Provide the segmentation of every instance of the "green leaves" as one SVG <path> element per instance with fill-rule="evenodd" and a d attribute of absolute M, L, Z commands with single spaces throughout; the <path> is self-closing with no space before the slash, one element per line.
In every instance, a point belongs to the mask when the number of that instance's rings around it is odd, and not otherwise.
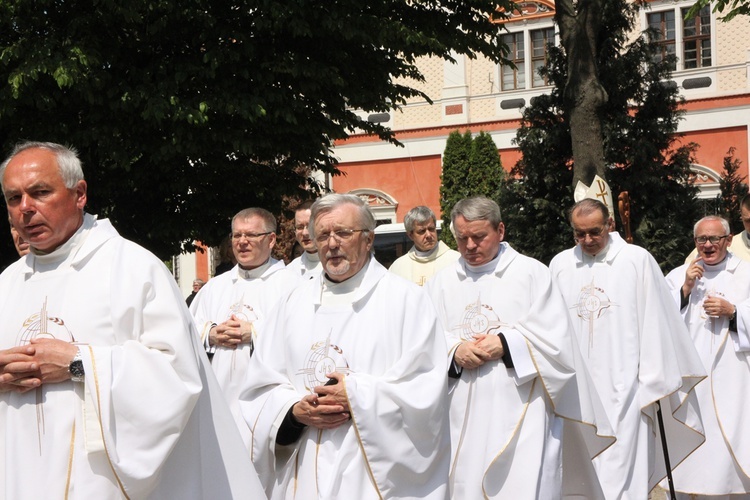
<path fill-rule="evenodd" d="M 0 2 L 0 139 L 5 150 L 21 139 L 50 140 L 74 145 L 81 155 L 90 189 L 88 211 L 109 215 L 119 230 L 165 258 L 198 239 L 213 246 L 225 235 L 231 216 L 246 206 L 259 205 L 279 214 L 282 200 L 311 187 L 307 176 L 312 169 L 336 174 L 333 144 L 356 130 L 395 142 L 390 131 L 360 118 L 353 110 L 390 111 L 416 96 L 425 97 L 416 86 L 422 77 L 413 61 L 423 55 L 451 58 L 451 52 L 484 54 L 495 61 L 502 57 L 495 37 L 501 28 L 488 20 L 498 4 L 490 0 L 405 2 L 401 0 L 333 0 L 326 2 L 307 0 L 196 0 L 187 4 L 171 0 L 9 0 Z"/>

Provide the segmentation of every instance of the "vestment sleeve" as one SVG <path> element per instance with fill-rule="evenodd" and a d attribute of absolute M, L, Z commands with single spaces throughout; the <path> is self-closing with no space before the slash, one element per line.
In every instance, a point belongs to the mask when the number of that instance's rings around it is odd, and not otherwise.
<path fill-rule="evenodd" d="M 181 436 L 202 389 L 198 359 L 187 309 L 167 270 L 156 259 L 139 252 L 135 257 L 117 252 L 114 258 L 126 261 L 120 266 L 112 266 L 113 270 L 129 269 L 110 279 L 119 285 L 111 287 L 111 324 L 100 327 L 113 329 L 114 344 L 110 346 L 92 345 L 82 349 L 86 371 L 84 403 L 87 411 L 84 431 L 88 453 L 105 453 L 123 489 L 133 498 L 144 498 L 158 483 L 160 470 Z"/>

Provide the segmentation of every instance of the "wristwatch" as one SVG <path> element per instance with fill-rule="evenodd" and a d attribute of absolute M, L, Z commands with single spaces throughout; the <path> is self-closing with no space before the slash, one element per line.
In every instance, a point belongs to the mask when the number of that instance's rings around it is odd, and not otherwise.
<path fill-rule="evenodd" d="M 72 382 L 83 382 L 85 374 L 80 349 L 78 349 L 76 355 L 70 363 L 68 367 Z"/>

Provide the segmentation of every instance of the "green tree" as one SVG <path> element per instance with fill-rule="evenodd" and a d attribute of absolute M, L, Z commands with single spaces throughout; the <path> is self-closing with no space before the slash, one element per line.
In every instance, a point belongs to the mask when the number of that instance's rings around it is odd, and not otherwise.
<path fill-rule="evenodd" d="M 40 0 L 9 0 L 0 2 L 0 141 L 6 151 L 20 139 L 46 140 L 70 144 L 80 151 L 90 188 L 89 211 L 111 218 L 119 231 L 165 258 L 198 239 L 215 246 L 227 232 L 230 217 L 245 206 L 263 206 L 278 214 L 284 196 L 305 196 L 300 191 L 319 188 L 307 172 L 337 173 L 330 146 L 354 131 L 364 131 L 394 142 L 391 132 L 355 113 L 393 111 L 415 96 L 428 97 L 414 86 L 398 82 L 424 80 L 414 61 L 425 55 L 451 60 L 454 54 L 483 55 L 494 61 L 502 61 L 503 47 L 496 42 L 501 26 L 492 21 L 499 3 L 488 0 L 426 0 L 421 2 L 336 0 L 321 3 L 309 0 L 198 0 L 188 3 L 165 0 Z M 12 255 L 7 245 L 2 252 L 5 263 Z"/>
<path fill-rule="evenodd" d="M 728 9 L 727 14 L 719 18 L 724 22 L 728 22 L 738 15 L 750 15 L 750 0 L 698 0 L 690 9 L 685 18 L 692 18 L 696 16 L 702 8 L 709 6 L 713 4 L 713 13 L 723 13 L 725 9 Z"/>
<path fill-rule="evenodd" d="M 655 62 L 653 47 L 643 36 L 629 43 L 637 11 L 637 5 L 621 0 L 612 0 L 604 4 L 596 36 L 599 79 L 608 99 L 599 109 L 601 119 L 607 178 L 615 198 L 621 191 L 628 191 L 631 199 L 631 222 L 635 243 L 648 248 L 665 270 L 676 267 L 690 249 L 693 223 L 698 216 L 697 189 L 690 184 L 690 167 L 696 146 L 692 144 L 681 146 L 675 144 L 679 117 L 677 88 L 669 83 L 669 60 Z M 557 252 L 574 245 L 565 210 L 572 205 L 573 154 L 569 116 L 566 112 L 567 54 L 564 47 L 550 47 L 549 63 L 543 71 L 554 87 L 550 94 L 536 98 L 526 110 L 516 139 L 524 157 L 513 169 L 503 190 L 503 205 L 508 228 L 508 238 L 522 251 L 548 263 Z"/>
<path fill-rule="evenodd" d="M 498 150 L 497 146 L 488 132 L 480 131 L 478 135 L 473 138 L 470 157 L 470 168 L 467 178 L 467 182 L 471 190 L 471 195 L 477 195 L 481 194 L 499 202 L 500 191 L 504 177 L 504 172 Z"/>
<path fill-rule="evenodd" d="M 498 202 L 504 177 L 504 172 L 496 144 L 488 133 L 481 131 L 473 138 L 471 132 L 467 130 L 463 135 L 458 131 L 452 132 L 448 137 L 443 157 L 443 168 L 440 191 L 441 199 L 441 210 L 443 217 L 443 230 L 440 237 L 445 243 L 455 249 L 456 245 L 455 239 L 449 230 L 450 218 L 450 213 L 454 205 L 460 200 L 471 196 L 484 195 Z"/>
<path fill-rule="evenodd" d="M 733 234 L 739 234 L 744 228 L 741 216 L 741 202 L 744 197 L 748 195 L 748 185 L 745 183 L 746 177 L 740 175 L 741 161 L 734 157 L 735 148 L 730 148 L 723 160 L 724 172 L 720 181 L 720 189 L 721 193 L 717 200 L 717 214 L 722 216 L 728 220 Z"/>
<path fill-rule="evenodd" d="M 450 212 L 455 204 L 460 200 L 471 195 L 468 188 L 467 177 L 471 169 L 472 136 L 470 130 L 463 133 L 457 130 L 450 133 L 447 139 L 442 161 L 441 185 L 440 190 L 440 205 L 443 221 L 440 239 L 452 248 L 456 248 L 455 240 L 449 229 L 450 225 Z"/>

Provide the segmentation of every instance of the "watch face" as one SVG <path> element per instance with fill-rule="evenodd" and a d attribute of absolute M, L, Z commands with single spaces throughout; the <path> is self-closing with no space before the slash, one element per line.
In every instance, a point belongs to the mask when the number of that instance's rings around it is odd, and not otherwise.
<path fill-rule="evenodd" d="M 81 381 L 83 378 L 85 373 L 84 372 L 83 364 L 82 360 L 78 359 L 70 363 L 69 370 L 71 374 L 71 379 L 74 381 Z"/>

